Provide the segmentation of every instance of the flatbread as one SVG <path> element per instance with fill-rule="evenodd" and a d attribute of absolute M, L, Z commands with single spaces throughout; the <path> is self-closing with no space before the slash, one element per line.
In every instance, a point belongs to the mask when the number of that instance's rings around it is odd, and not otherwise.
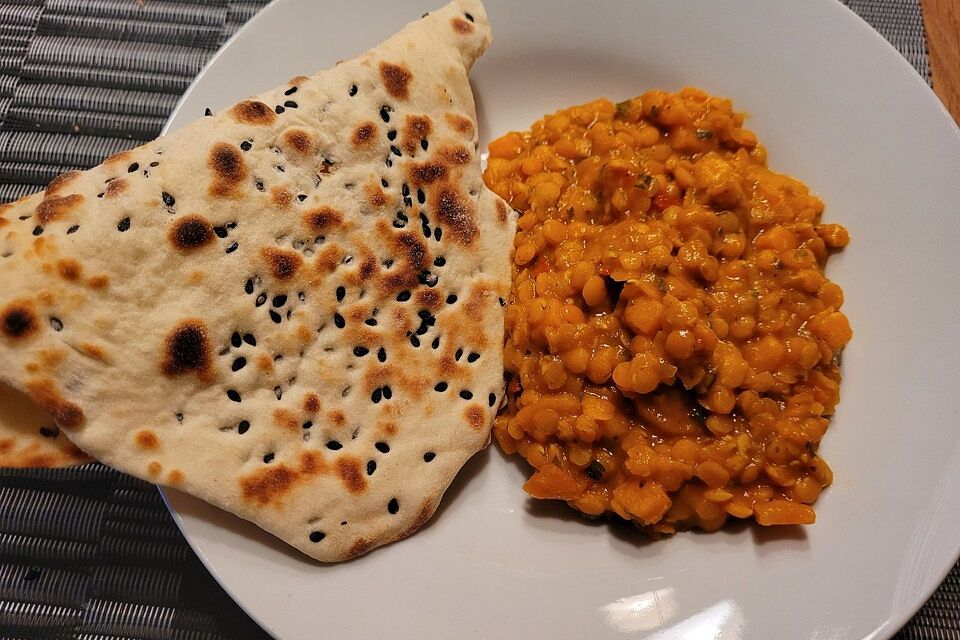
<path fill-rule="evenodd" d="M 509 288 L 509 257 L 515 222 L 512 210 L 483 186 L 478 160 L 476 115 L 466 73 L 492 37 L 483 8 L 476 0 L 458 0 L 418 20 L 374 50 L 312 77 L 302 77 L 130 152 L 119 153 L 88 172 L 63 174 L 43 192 L 0 209 L 0 378 L 30 395 L 82 449 L 113 467 L 154 482 L 177 487 L 254 522 L 315 559 L 336 562 L 410 534 L 432 516 L 447 485 L 470 456 L 485 446 L 502 391 L 502 300 Z"/>
<path fill-rule="evenodd" d="M 41 467 L 50 468 L 67 467 L 90 462 L 89 458 L 61 432 L 53 419 L 28 398 L 8 385 L 0 384 L 0 467 Z"/>

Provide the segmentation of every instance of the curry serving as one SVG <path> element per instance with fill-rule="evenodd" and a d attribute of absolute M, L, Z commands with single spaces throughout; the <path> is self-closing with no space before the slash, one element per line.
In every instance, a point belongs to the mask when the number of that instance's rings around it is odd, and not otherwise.
<path fill-rule="evenodd" d="M 853 334 L 841 308 L 844 293 L 822 272 L 831 253 L 849 243 L 845 228 L 819 222 L 825 205 L 802 182 L 766 168 L 766 151 L 729 102 L 689 87 L 677 93 L 652 91 L 620 104 L 599 100 L 545 117 L 525 133 L 510 133 L 492 142 L 484 181 L 521 213 L 515 243 L 512 295 L 506 310 L 505 366 L 510 376 L 507 405 L 495 422 L 494 433 L 504 452 L 521 454 L 536 470 L 523 488 L 535 498 L 560 499 L 589 516 L 614 513 L 657 535 L 692 526 L 714 531 L 729 518 L 754 518 L 762 525 L 809 524 L 816 520 L 812 504 L 833 479 L 830 468 L 816 452 L 839 399 L 839 355 Z"/>

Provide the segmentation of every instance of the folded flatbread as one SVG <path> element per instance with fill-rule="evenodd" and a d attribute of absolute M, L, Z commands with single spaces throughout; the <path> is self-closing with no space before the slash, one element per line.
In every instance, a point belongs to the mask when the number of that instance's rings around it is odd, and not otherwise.
<path fill-rule="evenodd" d="M 119 153 L 90 171 L 64 174 L 41 193 L 0 209 L 0 379 L 29 395 L 81 449 L 112 466 L 150 481 L 180 488 L 256 523 L 312 557 L 326 562 L 346 559 L 410 534 L 430 518 L 447 486 L 468 458 L 486 445 L 502 392 L 502 299 L 509 286 L 509 256 L 515 223 L 512 210 L 483 186 L 477 152 L 477 123 L 467 72 L 491 40 L 483 5 L 474 0 L 458 0 L 413 23 L 369 53 L 240 103 L 132 151 Z"/>
<path fill-rule="evenodd" d="M 73 466 L 90 462 L 89 458 L 75 445 L 63 435 L 52 418 L 24 395 L 7 385 L 0 383 L 0 467 L 37 467 L 52 468 Z"/>

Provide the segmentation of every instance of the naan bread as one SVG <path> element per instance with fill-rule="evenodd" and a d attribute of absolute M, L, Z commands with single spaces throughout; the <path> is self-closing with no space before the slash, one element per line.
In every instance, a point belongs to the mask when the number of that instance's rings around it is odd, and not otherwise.
<path fill-rule="evenodd" d="M 422 18 L 372 51 L 312 77 L 302 77 L 130 152 L 119 153 L 88 172 L 64 174 L 40 194 L 0 208 L 0 378 L 31 396 L 82 449 L 111 466 L 148 480 L 185 490 L 256 523 L 317 560 L 340 561 L 410 534 L 432 516 L 444 491 L 466 460 L 486 445 L 502 392 L 502 299 L 509 287 L 509 259 L 515 222 L 512 210 L 483 186 L 477 154 L 477 123 L 467 72 L 491 40 L 484 9 L 476 0 L 458 0 Z"/>
<path fill-rule="evenodd" d="M 0 467 L 42 467 L 51 468 L 72 466 L 92 461 L 79 448 L 63 435 L 53 419 L 25 396 L 7 385 L 0 383 Z"/>

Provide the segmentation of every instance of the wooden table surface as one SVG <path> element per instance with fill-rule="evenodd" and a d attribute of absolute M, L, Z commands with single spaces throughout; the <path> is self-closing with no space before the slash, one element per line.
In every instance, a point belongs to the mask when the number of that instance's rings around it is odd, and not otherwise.
<path fill-rule="evenodd" d="M 933 84 L 934 90 L 958 123 L 960 123 L 960 0 L 921 0 L 926 30 Z"/>

